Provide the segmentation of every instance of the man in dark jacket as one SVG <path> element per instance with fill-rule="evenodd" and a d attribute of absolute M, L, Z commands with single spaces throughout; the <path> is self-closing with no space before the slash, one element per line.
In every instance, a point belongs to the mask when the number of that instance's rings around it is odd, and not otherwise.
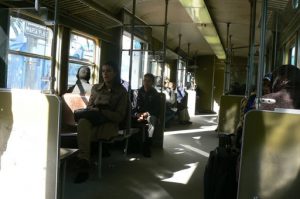
<path fill-rule="evenodd" d="M 147 129 L 147 133 L 143 148 L 143 152 L 144 156 L 149 157 L 151 156 L 150 146 L 151 144 L 151 140 L 157 123 L 157 119 L 159 114 L 159 97 L 158 93 L 154 87 L 153 88 L 154 82 L 154 76 L 150 73 L 148 73 L 144 75 L 143 85 L 139 90 L 138 88 L 138 93 L 136 99 L 136 103 L 134 107 L 133 106 L 133 111 L 134 123 L 146 124 Z"/>

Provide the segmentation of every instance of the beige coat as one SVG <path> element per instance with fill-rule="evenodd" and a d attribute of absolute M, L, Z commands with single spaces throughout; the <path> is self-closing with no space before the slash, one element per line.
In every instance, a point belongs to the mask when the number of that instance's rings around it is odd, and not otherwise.
<path fill-rule="evenodd" d="M 114 136 L 118 135 L 119 125 L 125 118 L 127 111 L 128 95 L 126 90 L 121 84 L 111 89 L 106 88 L 103 82 L 92 87 L 91 96 L 89 100 L 88 107 L 98 107 L 103 115 L 111 121 L 97 127 L 93 127 L 93 131 L 94 131 L 97 139 L 107 139 Z"/>

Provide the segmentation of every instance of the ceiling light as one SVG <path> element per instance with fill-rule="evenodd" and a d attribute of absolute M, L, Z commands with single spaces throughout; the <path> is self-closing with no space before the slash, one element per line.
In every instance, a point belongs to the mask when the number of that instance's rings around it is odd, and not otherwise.
<path fill-rule="evenodd" d="M 207 42 L 208 43 L 215 54 L 219 59 L 225 59 L 226 55 L 222 44 L 208 10 L 205 4 L 204 0 L 179 0 L 182 5 L 190 16 L 194 23 L 198 24 L 197 26 L 202 35 Z"/>

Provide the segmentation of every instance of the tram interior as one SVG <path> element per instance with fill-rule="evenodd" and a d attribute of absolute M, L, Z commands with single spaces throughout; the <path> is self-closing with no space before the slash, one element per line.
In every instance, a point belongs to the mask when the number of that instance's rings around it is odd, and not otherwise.
<path fill-rule="evenodd" d="M 30 174 L 37 171 L 32 184 L 39 185 L 39 192 L 28 197 L 35 199 L 54 197 L 61 199 L 94 199 L 99 198 L 160 199 L 204 198 L 204 174 L 210 153 L 220 145 L 220 135 L 231 134 L 235 137 L 241 114 L 241 100 L 256 91 L 256 107 L 268 107 L 263 104 L 272 104 L 269 99 L 263 101 L 263 77 L 283 64 L 300 68 L 300 9 L 298 0 L 121 0 L 0 0 L 0 96 L 0 187 L 5 187 L 0 195 L 1 198 L 17 198 L 28 192 L 35 193 L 35 188 L 30 185 Z M 110 144 L 111 156 L 103 159 L 103 175 L 101 179 L 97 179 L 97 166 L 96 159 L 91 170 L 92 174 L 87 182 L 80 184 L 73 183 L 76 154 L 65 160 L 59 159 L 60 130 L 61 122 L 60 109 L 61 97 L 76 81 L 76 73 L 80 66 L 85 65 L 91 69 L 91 84 L 102 82 L 101 71 L 102 64 L 112 60 L 118 64 L 122 80 L 130 85 L 130 89 L 135 90 L 142 86 L 144 73 L 152 73 L 157 79 L 157 85 L 162 93 L 163 82 L 167 80 L 185 88 L 189 97 L 187 104 L 191 125 L 180 125 L 175 118 L 168 127 L 162 126 L 162 135 L 159 139 L 160 147 L 153 147 L 153 156 L 147 159 L 140 154 L 131 153 L 124 155 L 118 143 Z M 297 130 L 297 121 L 300 107 L 278 106 L 272 111 L 262 108 L 245 116 L 242 155 L 243 160 L 237 166 L 240 170 L 236 198 L 298 198 L 299 192 L 295 186 L 299 181 L 300 162 L 296 156 L 299 151 Z M 38 101 L 32 113 L 36 113 L 35 117 L 29 117 L 23 120 L 29 123 L 28 129 L 22 130 L 23 119 L 30 113 L 19 113 L 20 109 L 29 111 L 27 106 L 22 108 L 22 100 L 29 100 L 22 94 L 33 91 Z M 35 142 L 27 140 L 32 136 L 39 139 L 48 147 L 38 144 L 42 162 L 37 163 L 42 168 L 33 166 L 24 159 L 26 153 L 38 151 L 32 147 Z M 40 136 L 30 133 L 37 122 L 29 119 L 42 117 L 39 125 Z M 292 95 L 298 97 L 299 85 L 296 79 L 289 88 Z M 22 140 L 26 140 L 21 149 L 17 146 Z M 18 178 L 19 173 L 23 178 L 14 186 Z M 19 158 L 16 151 L 24 149 Z M 268 183 L 278 181 L 272 188 Z M 49 108 L 54 100 L 55 108 Z M 45 151 L 47 158 L 41 156 Z M 55 133 L 48 136 L 50 130 Z M 47 159 L 56 156 L 53 161 Z M 268 174 L 262 167 L 268 168 Z M 45 180 L 40 185 L 38 180 Z M 291 132 L 287 137 L 285 131 Z M 266 154 L 272 154 L 270 159 Z M 276 165 L 283 165 L 279 169 Z M 253 131 L 258 133 L 252 136 Z M 28 181 L 25 187 L 21 186 Z M 34 158 L 30 160 L 36 163 Z"/>

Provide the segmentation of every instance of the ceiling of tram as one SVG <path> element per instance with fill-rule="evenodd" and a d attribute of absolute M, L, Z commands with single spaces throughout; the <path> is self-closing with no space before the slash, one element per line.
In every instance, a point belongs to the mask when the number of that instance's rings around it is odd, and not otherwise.
<path fill-rule="evenodd" d="M 226 48 L 227 38 L 227 23 L 230 23 L 229 30 L 229 35 L 231 35 L 231 45 L 234 56 L 242 56 L 247 57 L 249 40 L 250 6 L 250 0 L 228 0 L 224 1 L 216 0 L 204 0 L 209 11 L 224 48 Z M 214 52 L 203 34 L 198 30 L 202 28 L 203 23 L 196 23 L 187 11 L 187 7 L 183 7 L 183 2 L 188 2 L 194 4 L 203 0 L 168 0 L 169 4 L 168 9 L 168 24 L 167 47 L 174 51 L 179 45 L 179 36 L 181 33 L 181 49 L 187 53 L 188 51 L 188 44 L 190 44 L 190 56 L 199 55 L 212 55 Z M 117 15 L 123 7 L 132 12 L 133 0 L 61 0 L 59 5 L 62 13 L 67 12 L 76 18 L 76 20 L 86 20 L 90 25 L 100 29 L 104 29 L 121 26 L 121 22 L 115 19 L 111 15 Z M 136 0 L 136 16 L 148 24 L 160 25 L 164 25 L 165 5 L 165 0 Z M 269 9 L 268 16 L 270 19 L 268 23 L 271 23 L 272 13 L 285 8 L 289 0 L 269 0 Z M 256 44 L 259 44 L 259 28 L 257 28 L 260 21 L 261 0 L 257 0 L 256 19 Z M 152 27 L 153 36 L 158 40 L 163 41 L 164 27 Z M 42 3 L 54 8 L 54 0 L 42 0 Z M 14 1 L 6 0 L 7 4 L 13 4 Z M 33 2 L 33 0 L 26 0 L 26 2 Z"/>
<path fill-rule="evenodd" d="M 250 11 L 250 5 L 249 0 L 226 0 L 226 2 L 218 0 L 207 0 L 205 1 L 210 12 L 211 16 L 214 21 L 221 40 L 223 44 L 224 48 L 226 48 L 227 34 L 227 23 L 230 23 L 231 44 L 234 49 L 234 55 L 246 57 L 248 52 L 249 33 Z M 173 50 L 178 47 L 179 41 L 179 34 L 182 34 L 181 43 L 181 50 L 182 48 L 186 53 L 188 49 L 188 43 L 190 43 L 190 55 L 201 55 L 214 54 L 214 53 L 204 38 L 195 24 L 182 5 L 179 0 L 169 0 L 168 15 L 168 33 L 167 46 Z M 165 0 L 136 0 L 136 15 L 148 24 L 164 24 L 164 18 Z M 92 0 L 114 13 L 118 13 L 122 7 L 126 8 L 131 11 L 132 9 L 132 4 L 133 0 L 111 0 L 107 1 L 99 0 Z M 159 27 L 153 27 L 153 36 L 160 40 L 163 40 L 163 28 Z M 260 5 L 258 2 L 257 16 L 258 20 L 260 16 Z M 257 34 L 257 40 L 259 38 Z"/>

